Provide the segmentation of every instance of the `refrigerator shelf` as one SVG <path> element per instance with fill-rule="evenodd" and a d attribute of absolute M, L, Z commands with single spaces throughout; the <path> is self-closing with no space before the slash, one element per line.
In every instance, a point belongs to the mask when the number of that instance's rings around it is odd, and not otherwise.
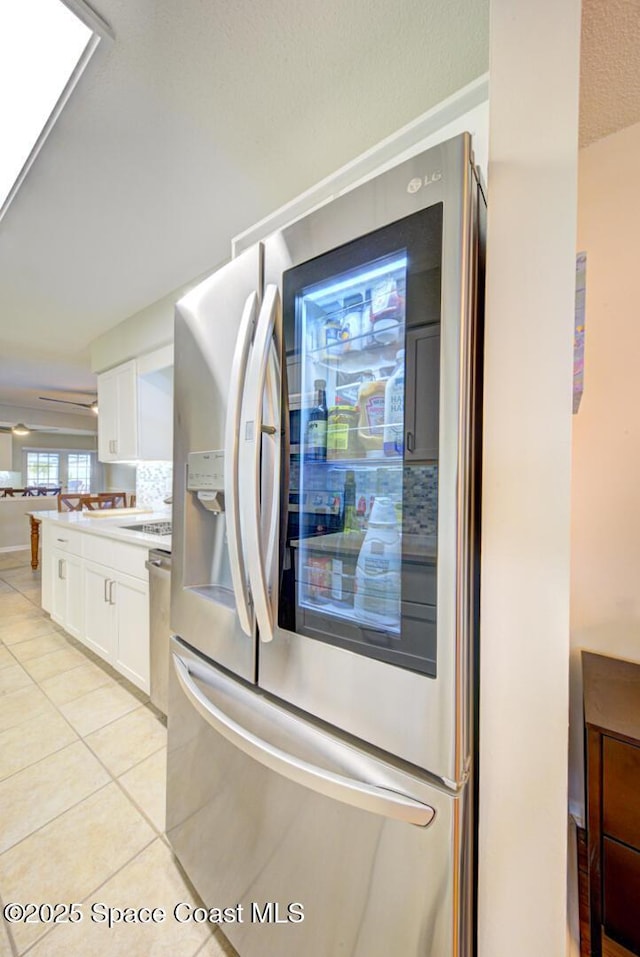
<path fill-rule="evenodd" d="M 404 346 L 404 321 L 393 332 L 393 339 L 385 343 L 365 344 L 371 337 L 371 333 L 340 341 L 334 345 L 308 350 L 305 355 L 316 365 L 331 370 L 336 370 L 343 374 L 354 375 L 367 372 L 379 373 L 382 369 L 391 368 L 395 365 L 397 351 Z M 391 335 L 391 330 L 383 330 L 387 335 Z"/>
<path fill-rule="evenodd" d="M 320 462 L 314 461 L 310 464 L 317 465 L 325 465 L 331 468 L 336 468 L 349 469 L 367 467 L 368 469 L 387 468 L 399 470 L 403 467 L 403 456 L 399 454 L 387 455 L 383 453 L 374 455 L 368 455 L 365 453 L 357 457 L 345 458 L 331 458 L 327 455 L 327 459 Z"/>
<path fill-rule="evenodd" d="M 304 551 L 311 551 L 332 556 L 340 552 L 352 552 L 357 556 L 364 540 L 365 530 L 347 533 L 335 532 L 298 539 L 293 539 L 289 543 L 292 547 Z M 437 556 L 437 540 L 435 535 L 421 534 L 412 534 L 402 532 L 402 554 L 405 562 L 414 561 L 420 564 L 435 564 Z"/>
<path fill-rule="evenodd" d="M 316 614 L 339 620 L 347 621 L 364 628 L 369 632 L 378 631 L 386 637 L 390 633 L 399 634 L 400 628 L 400 618 L 393 618 L 385 616 L 375 616 L 371 614 L 366 619 L 351 606 L 342 604 L 332 599 L 322 599 L 315 601 L 310 599 L 300 598 L 299 603 L 300 607 Z"/>

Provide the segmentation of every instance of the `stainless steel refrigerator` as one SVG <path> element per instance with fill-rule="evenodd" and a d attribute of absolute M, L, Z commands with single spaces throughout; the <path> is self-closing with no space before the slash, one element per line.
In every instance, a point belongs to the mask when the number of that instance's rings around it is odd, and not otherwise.
<path fill-rule="evenodd" d="M 167 833 L 176 854 L 221 929 L 243 957 L 466 957 L 474 952 L 475 817 L 477 782 L 477 653 L 483 238 L 485 202 L 473 160 L 470 137 L 464 133 L 360 185 L 238 256 L 184 297 L 176 306 L 173 549 L 167 810 Z"/>

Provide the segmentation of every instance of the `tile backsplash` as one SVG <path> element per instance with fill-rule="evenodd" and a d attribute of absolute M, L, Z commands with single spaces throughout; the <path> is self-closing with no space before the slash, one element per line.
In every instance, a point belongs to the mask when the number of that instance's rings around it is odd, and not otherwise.
<path fill-rule="evenodd" d="M 172 494 L 172 463 L 164 461 L 146 462 L 139 461 L 136 466 L 136 505 L 162 509 L 166 507 L 163 501 Z"/>
<path fill-rule="evenodd" d="M 404 469 L 403 478 L 403 530 L 405 534 L 421 534 L 434 535 L 437 530 L 438 483 L 438 466 L 414 466 Z"/>

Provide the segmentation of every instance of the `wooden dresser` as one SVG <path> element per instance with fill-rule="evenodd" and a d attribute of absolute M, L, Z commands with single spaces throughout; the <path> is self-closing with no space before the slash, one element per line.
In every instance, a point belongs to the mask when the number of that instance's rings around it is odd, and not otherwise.
<path fill-rule="evenodd" d="M 584 698 L 590 922 L 592 957 L 602 957 L 602 932 L 640 956 L 640 665 L 604 656 L 582 652 Z"/>

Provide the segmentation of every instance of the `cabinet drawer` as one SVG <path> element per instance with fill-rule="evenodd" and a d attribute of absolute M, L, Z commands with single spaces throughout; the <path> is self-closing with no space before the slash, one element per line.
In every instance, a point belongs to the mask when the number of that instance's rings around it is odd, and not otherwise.
<path fill-rule="evenodd" d="M 84 556 L 88 559 L 109 567 L 123 574 L 132 576 L 139 579 L 148 580 L 148 573 L 145 567 L 145 563 L 148 557 L 148 548 L 115 541 L 111 539 L 93 535 L 86 535 Z"/>
<path fill-rule="evenodd" d="M 640 909 L 637 904 L 640 899 L 640 853 L 606 838 L 603 842 L 604 872 L 604 925 L 606 934 L 636 954 L 640 953 Z"/>
<path fill-rule="evenodd" d="M 607 835 L 615 838 L 640 850 L 640 805 L 638 798 L 640 791 L 640 748 L 605 736 L 603 740 L 603 832 Z"/>
<path fill-rule="evenodd" d="M 62 551 L 78 556 L 81 556 L 83 552 L 83 533 L 76 530 L 70 529 L 61 524 L 51 528 L 51 546 L 56 549 Z"/>

